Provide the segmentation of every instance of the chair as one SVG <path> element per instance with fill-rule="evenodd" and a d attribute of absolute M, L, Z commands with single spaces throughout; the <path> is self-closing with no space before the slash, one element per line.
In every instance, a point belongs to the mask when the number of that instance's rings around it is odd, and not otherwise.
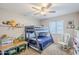
<path fill-rule="evenodd" d="M 58 42 L 58 44 L 60 44 L 63 49 L 69 49 L 69 47 L 68 46 L 70 37 L 71 37 L 69 33 L 65 33 L 67 34 L 63 35 L 63 41 Z"/>

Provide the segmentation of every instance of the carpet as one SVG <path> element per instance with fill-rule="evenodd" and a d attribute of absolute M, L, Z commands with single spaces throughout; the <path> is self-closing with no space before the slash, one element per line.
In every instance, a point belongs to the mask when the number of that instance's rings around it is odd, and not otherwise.
<path fill-rule="evenodd" d="M 72 49 L 68 51 L 66 49 L 66 51 L 62 49 L 60 45 L 55 43 L 52 44 L 45 49 L 43 50 L 41 54 L 35 50 L 31 48 L 25 48 L 27 49 L 23 51 L 19 54 L 22 55 L 73 55 L 73 49 Z"/>

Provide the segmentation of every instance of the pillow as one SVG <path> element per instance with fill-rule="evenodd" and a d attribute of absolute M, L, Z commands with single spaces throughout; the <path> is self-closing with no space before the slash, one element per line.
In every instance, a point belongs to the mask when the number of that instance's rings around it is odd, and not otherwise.
<path fill-rule="evenodd" d="M 34 35 L 36 34 L 32 33 L 29 35 L 31 39 L 32 38 L 36 36 Z"/>
<path fill-rule="evenodd" d="M 45 32 L 40 32 L 38 36 L 42 36 L 40 37 L 44 36 L 47 36 L 47 33 Z"/>

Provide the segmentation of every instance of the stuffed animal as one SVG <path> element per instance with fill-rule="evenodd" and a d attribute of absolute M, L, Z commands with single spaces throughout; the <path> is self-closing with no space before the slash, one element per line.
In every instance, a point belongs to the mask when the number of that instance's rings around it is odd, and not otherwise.
<path fill-rule="evenodd" d="M 15 20 L 14 21 L 13 19 L 5 22 L 3 20 L 2 24 L 11 25 L 9 26 L 14 27 L 18 26 L 18 25 Z"/>

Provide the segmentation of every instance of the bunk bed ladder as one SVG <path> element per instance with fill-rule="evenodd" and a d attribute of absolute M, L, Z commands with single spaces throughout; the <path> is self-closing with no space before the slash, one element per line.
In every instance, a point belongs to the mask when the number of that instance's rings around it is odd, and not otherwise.
<path fill-rule="evenodd" d="M 38 38 L 35 27 L 34 28 L 34 32 L 36 39 L 37 49 L 38 47 L 40 54 L 41 52 L 39 44 Z"/>

